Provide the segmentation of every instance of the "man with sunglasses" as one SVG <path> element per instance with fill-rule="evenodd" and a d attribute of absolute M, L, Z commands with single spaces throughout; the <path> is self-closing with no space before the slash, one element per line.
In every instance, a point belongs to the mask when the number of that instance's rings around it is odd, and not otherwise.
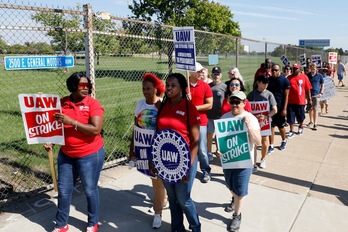
<path fill-rule="evenodd" d="M 312 86 L 306 74 L 302 73 L 300 64 L 296 63 L 293 66 L 293 74 L 288 77 L 290 83 L 290 87 L 288 99 L 287 116 L 287 121 L 290 126 L 290 130 L 288 134 L 287 138 L 292 138 L 295 134 L 294 130 L 295 118 L 299 125 L 297 134 L 300 135 L 303 133 L 303 122 L 305 118 L 305 113 L 306 97 L 308 103 L 312 105 L 311 90 Z"/>
<path fill-rule="evenodd" d="M 269 83 L 267 87 L 268 90 L 273 93 L 274 96 L 277 103 L 277 113 L 272 117 L 271 128 L 271 136 L 269 137 L 270 143 L 268 150 L 268 155 L 275 151 L 273 145 L 274 143 L 275 127 L 278 127 L 282 140 L 280 147 L 279 145 L 279 150 L 284 150 L 286 147 L 286 131 L 285 127 L 286 123 L 286 116 L 287 112 L 288 98 L 290 86 L 289 80 L 285 76 L 285 75 L 280 72 L 280 67 L 278 64 L 274 64 L 271 70 L 273 75 L 269 79 Z"/>

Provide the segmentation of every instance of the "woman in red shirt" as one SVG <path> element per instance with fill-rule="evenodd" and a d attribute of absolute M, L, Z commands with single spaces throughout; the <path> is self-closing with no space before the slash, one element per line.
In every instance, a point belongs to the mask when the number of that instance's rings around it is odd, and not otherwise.
<path fill-rule="evenodd" d="M 229 98 L 232 92 L 245 91 L 244 83 L 241 79 L 236 77 L 232 77 L 229 81 L 226 82 L 227 88 L 225 93 L 225 97 L 222 104 L 221 113 L 223 115 L 231 111 L 231 107 L 228 101 Z M 246 103 L 244 108 L 247 112 L 251 112 L 251 107 L 250 103 L 246 98 Z"/>
<path fill-rule="evenodd" d="M 188 100 L 186 90 L 188 86 L 186 78 L 182 74 L 174 73 L 169 75 L 166 81 L 166 86 L 165 97 L 158 112 L 157 119 L 157 130 L 168 129 L 172 129 L 179 133 L 185 140 L 190 150 L 190 158 L 191 164 L 188 175 L 183 177 L 179 183 L 170 183 L 164 182 L 164 185 L 167 191 L 171 214 L 171 231 L 186 231 L 183 222 L 183 214 L 185 214 L 188 221 L 193 232 L 201 232 L 201 226 L 196 208 L 194 203 L 190 196 L 193 183 L 196 175 L 197 167 L 197 159 L 199 136 L 200 119 L 197 109 L 190 100 Z"/>
<path fill-rule="evenodd" d="M 65 232 L 69 229 L 68 224 L 69 212 L 74 186 L 78 177 L 80 178 L 87 200 L 88 221 L 87 226 L 87 231 L 92 232 L 98 231 L 99 209 L 99 198 L 98 181 L 105 157 L 104 142 L 101 133 L 103 124 L 104 110 L 98 101 L 89 96 L 92 86 L 90 79 L 84 73 L 74 73 L 66 81 L 67 87 L 71 94 L 61 99 L 62 113 L 55 114 L 56 120 L 64 125 L 64 130 L 65 144 L 60 149 L 57 160 L 58 164 L 58 207 L 56 217 L 56 226 L 52 232 Z M 45 144 L 46 150 L 52 149 L 52 145 Z"/>

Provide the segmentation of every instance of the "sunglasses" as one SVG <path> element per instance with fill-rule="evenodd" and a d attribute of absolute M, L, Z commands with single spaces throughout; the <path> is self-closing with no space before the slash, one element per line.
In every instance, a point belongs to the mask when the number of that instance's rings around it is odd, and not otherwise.
<path fill-rule="evenodd" d="M 232 100 L 228 102 L 231 104 L 229 105 L 238 105 L 242 102 L 241 101 L 237 100 Z"/>
<path fill-rule="evenodd" d="M 230 87 L 239 87 L 241 85 L 238 83 L 230 83 Z"/>
<path fill-rule="evenodd" d="M 90 84 L 88 83 L 79 83 L 78 86 L 79 89 L 84 89 L 85 88 L 89 89 L 90 88 Z"/>
<path fill-rule="evenodd" d="M 274 72 L 278 72 L 280 70 L 278 69 L 273 69 L 270 71 Z"/>

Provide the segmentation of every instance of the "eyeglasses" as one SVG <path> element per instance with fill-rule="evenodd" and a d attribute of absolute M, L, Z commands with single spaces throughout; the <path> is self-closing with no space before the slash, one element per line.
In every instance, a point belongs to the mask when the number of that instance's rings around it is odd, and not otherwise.
<path fill-rule="evenodd" d="M 270 71 L 274 72 L 278 72 L 280 70 L 278 69 L 273 69 Z"/>
<path fill-rule="evenodd" d="M 241 85 L 238 83 L 230 83 L 230 87 L 239 87 Z"/>
<path fill-rule="evenodd" d="M 235 73 L 234 72 L 230 73 L 232 72 L 228 72 L 229 75 L 234 75 Z"/>
<path fill-rule="evenodd" d="M 217 76 L 221 74 L 222 73 L 213 73 L 213 75 Z"/>
<path fill-rule="evenodd" d="M 85 88 L 89 89 L 90 88 L 90 84 L 88 83 L 79 83 L 78 86 L 79 89 L 84 89 Z"/>
<path fill-rule="evenodd" d="M 229 101 L 230 105 L 238 105 L 242 102 L 239 100 L 233 100 Z"/>

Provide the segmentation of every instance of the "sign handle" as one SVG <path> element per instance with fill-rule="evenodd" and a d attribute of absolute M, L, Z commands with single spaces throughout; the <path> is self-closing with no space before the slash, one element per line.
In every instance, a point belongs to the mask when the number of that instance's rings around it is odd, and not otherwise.
<path fill-rule="evenodd" d="M 53 153 L 53 149 L 49 149 L 48 152 L 48 154 L 50 166 L 52 177 L 54 188 L 55 191 L 58 192 L 57 181 L 56 172 L 54 164 Z"/>
<path fill-rule="evenodd" d="M 186 71 L 187 81 L 188 86 L 187 84 L 188 87 L 187 88 L 187 94 L 190 95 L 190 83 L 189 79 L 190 75 L 189 71 Z M 191 97 L 190 98 L 191 100 Z"/>

